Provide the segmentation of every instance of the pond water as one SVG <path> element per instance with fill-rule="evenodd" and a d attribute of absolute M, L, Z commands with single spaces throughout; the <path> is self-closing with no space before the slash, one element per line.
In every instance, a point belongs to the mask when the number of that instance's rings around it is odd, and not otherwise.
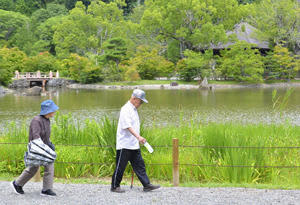
<path fill-rule="evenodd" d="M 281 123 L 287 120 L 293 124 L 300 125 L 300 88 L 295 88 L 292 94 L 289 98 L 287 106 L 283 109 L 282 114 L 274 114 L 272 98 L 272 93 L 273 89 L 247 89 L 226 89 L 210 91 L 206 90 L 146 90 L 146 94 L 149 104 L 143 104 L 139 111 L 140 117 L 144 122 L 146 126 L 150 126 L 154 124 L 164 126 L 170 124 L 175 124 L 183 120 L 188 121 L 192 119 L 197 122 L 213 122 L 222 123 L 227 122 L 250 123 Z M 0 97 L 0 125 L 2 129 L 11 121 L 19 123 L 23 121 L 28 121 L 34 116 L 38 114 L 40 109 L 40 104 L 42 101 L 50 98 L 56 102 L 60 108 L 60 113 L 71 113 L 75 119 L 82 120 L 87 118 L 94 119 L 100 119 L 106 115 L 113 119 L 117 119 L 120 108 L 129 98 L 131 94 L 132 90 L 86 90 L 64 89 L 49 90 L 50 95 L 44 96 L 24 96 L 11 94 Z M 283 97 L 287 89 L 278 89 L 278 94 Z"/>

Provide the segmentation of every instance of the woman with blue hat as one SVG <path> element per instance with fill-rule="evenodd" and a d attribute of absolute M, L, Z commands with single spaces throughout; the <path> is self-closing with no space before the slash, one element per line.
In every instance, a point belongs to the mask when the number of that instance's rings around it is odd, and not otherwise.
<path fill-rule="evenodd" d="M 50 140 L 50 134 L 51 130 L 50 125 L 50 118 L 54 116 L 56 111 L 60 108 L 51 100 L 47 100 L 41 103 L 41 110 L 39 115 L 34 117 L 31 122 L 29 130 L 29 141 L 36 139 L 41 138 L 44 144 L 48 145 L 51 149 L 55 150 L 54 146 Z M 39 166 L 28 166 L 16 180 L 11 183 L 14 189 L 15 193 L 20 194 L 24 194 L 23 187 L 31 178 L 35 175 L 39 168 Z M 45 166 L 43 180 L 43 188 L 40 195 L 47 196 L 56 196 L 55 192 L 53 192 L 54 165 L 54 163 L 50 163 L 49 165 Z"/>

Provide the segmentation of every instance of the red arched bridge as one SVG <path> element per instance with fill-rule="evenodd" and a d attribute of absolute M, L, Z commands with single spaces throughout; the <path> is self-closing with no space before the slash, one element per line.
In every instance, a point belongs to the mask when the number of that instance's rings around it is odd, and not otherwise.
<path fill-rule="evenodd" d="M 45 87 L 45 86 L 49 80 L 56 78 L 59 78 L 59 72 L 57 71 L 53 73 L 51 70 L 49 73 L 47 73 L 38 71 L 36 72 L 21 72 L 15 71 L 15 75 L 14 80 L 23 79 L 25 79 L 30 82 L 30 87 L 34 85 L 39 85 L 43 87 Z"/>

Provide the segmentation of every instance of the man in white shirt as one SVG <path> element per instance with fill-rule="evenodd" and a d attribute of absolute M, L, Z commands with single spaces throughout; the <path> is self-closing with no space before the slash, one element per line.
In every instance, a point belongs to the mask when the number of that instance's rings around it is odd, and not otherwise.
<path fill-rule="evenodd" d="M 116 147 L 117 151 L 116 160 L 116 167 L 112 178 L 111 191 L 114 192 L 121 193 L 125 192 L 120 186 L 124 171 L 127 165 L 128 161 L 130 161 L 134 171 L 143 185 L 143 191 L 151 191 L 160 188 L 160 186 L 151 184 L 147 175 L 143 158 L 142 158 L 139 143 L 144 144 L 147 140 L 140 135 L 140 123 L 139 116 L 137 110 L 143 102 L 148 103 L 145 97 L 145 92 L 139 89 L 135 89 L 132 94 L 130 99 L 121 109 L 118 123 L 117 134 L 117 140 Z"/>

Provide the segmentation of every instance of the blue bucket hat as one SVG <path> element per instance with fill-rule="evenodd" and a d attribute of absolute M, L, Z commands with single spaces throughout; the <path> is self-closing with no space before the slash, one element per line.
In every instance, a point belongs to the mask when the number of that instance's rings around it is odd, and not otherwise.
<path fill-rule="evenodd" d="M 53 112 L 57 111 L 60 108 L 51 100 L 45 100 L 47 101 L 43 101 L 41 104 L 41 110 L 40 115 L 46 115 Z"/>

